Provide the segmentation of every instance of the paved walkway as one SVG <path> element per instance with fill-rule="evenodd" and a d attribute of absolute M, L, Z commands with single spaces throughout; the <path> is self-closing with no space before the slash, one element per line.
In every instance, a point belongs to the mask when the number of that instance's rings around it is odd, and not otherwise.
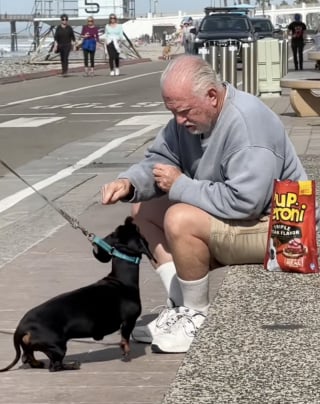
<path fill-rule="evenodd" d="M 208 320 L 188 354 L 170 355 L 152 354 L 148 345 L 132 343 L 132 362 L 122 362 L 118 334 L 108 336 L 101 342 L 90 340 L 71 341 L 68 346 L 68 359 L 78 359 L 83 363 L 80 371 L 51 373 L 44 370 L 22 369 L 16 366 L 14 370 L 0 375 L 0 404 L 22 404 L 41 403 L 70 404 L 127 403 L 131 404 L 180 403 L 278 403 L 320 404 L 318 388 L 320 375 L 318 339 L 319 277 L 313 284 L 311 276 L 298 276 L 267 274 L 260 267 L 244 266 L 218 269 L 210 274 L 212 303 Z M 13 358 L 12 334 L 19 320 L 26 311 L 46 298 L 95 281 L 105 275 L 109 269 L 108 264 L 101 264 L 92 258 L 90 245 L 82 235 L 63 223 L 62 219 L 54 233 L 0 269 L 0 368 L 6 366 Z M 129 213 L 127 205 L 121 204 L 106 208 L 100 205 L 98 191 L 101 185 L 114 177 L 118 170 L 116 164 L 120 154 L 124 166 L 141 158 L 142 148 L 133 153 L 126 153 L 131 146 L 123 144 L 111 159 L 100 159 L 103 170 L 61 199 L 63 206 L 85 206 L 79 217 L 80 222 L 101 237 L 111 231 Z M 290 108 L 288 93 L 286 89 L 281 96 L 264 97 L 264 101 L 281 117 L 298 152 L 312 177 L 319 179 L 320 129 L 320 118 L 296 118 Z M 145 257 L 141 266 L 141 294 L 144 308 L 140 323 L 149 321 L 157 314 L 151 310 L 164 303 L 164 294 L 159 280 L 150 267 Z M 272 332 L 273 325 L 284 332 Z M 82 173 L 91 172 L 89 166 Z"/>

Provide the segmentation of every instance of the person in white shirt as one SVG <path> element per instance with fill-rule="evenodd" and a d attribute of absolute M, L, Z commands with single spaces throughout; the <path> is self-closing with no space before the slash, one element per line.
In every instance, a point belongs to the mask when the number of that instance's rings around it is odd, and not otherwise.
<path fill-rule="evenodd" d="M 109 59 L 110 73 L 111 76 L 118 76 L 120 73 L 119 67 L 120 63 L 120 44 L 124 39 L 123 29 L 121 24 L 118 23 L 117 17 L 114 13 L 109 15 L 109 20 L 105 28 L 106 45 Z"/>

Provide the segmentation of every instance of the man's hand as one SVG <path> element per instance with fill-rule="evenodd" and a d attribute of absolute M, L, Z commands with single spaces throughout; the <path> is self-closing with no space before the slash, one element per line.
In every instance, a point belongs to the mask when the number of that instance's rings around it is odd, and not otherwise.
<path fill-rule="evenodd" d="M 164 164 L 157 164 L 154 166 L 153 173 L 157 186 L 164 192 L 169 192 L 171 187 L 176 180 L 182 173 L 179 169 L 173 166 Z"/>
<path fill-rule="evenodd" d="M 104 185 L 101 190 L 101 198 L 102 204 L 113 204 L 117 202 L 121 199 L 126 197 L 132 193 L 133 189 L 132 185 L 131 184 L 128 179 L 119 179 Z"/>

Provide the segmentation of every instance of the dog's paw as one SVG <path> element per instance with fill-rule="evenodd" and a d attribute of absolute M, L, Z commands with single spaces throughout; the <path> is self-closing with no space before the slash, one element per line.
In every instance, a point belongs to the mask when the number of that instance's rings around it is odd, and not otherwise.
<path fill-rule="evenodd" d="M 49 367 L 49 371 L 52 372 L 54 372 L 66 370 L 76 370 L 80 369 L 81 363 L 78 361 L 72 361 L 74 362 L 69 362 L 65 363 L 59 362 L 51 363 Z"/>
<path fill-rule="evenodd" d="M 72 362 L 65 363 L 63 364 L 64 370 L 79 370 L 81 366 L 81 363 L 78 361 L 74 361 Z"/>
<path fill-rule="evenodd" d="M 131 361 L 131 357 L 129 353 L 125 354 L 123 354 L 121 360 L 124 362 L 129 362 Z"/>

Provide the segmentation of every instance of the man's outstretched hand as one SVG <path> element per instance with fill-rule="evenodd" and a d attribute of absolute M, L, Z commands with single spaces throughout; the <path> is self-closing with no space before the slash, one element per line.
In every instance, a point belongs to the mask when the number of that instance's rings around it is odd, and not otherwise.
<path fill-rule="evenodd" d="M 101 198 L 102 204 L 113 204 L 124 198 L 128 197 L 133 191 L 133 188 L 131 184 L 128 179 L 118 179 L 116 180 L 104 185 L 101 190 Z"/>

